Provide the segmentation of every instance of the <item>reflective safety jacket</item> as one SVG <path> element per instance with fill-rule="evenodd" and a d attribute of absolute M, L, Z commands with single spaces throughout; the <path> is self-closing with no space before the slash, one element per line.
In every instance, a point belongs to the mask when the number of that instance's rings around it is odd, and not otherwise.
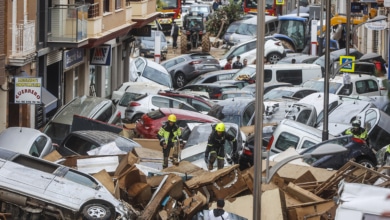
<path fill-rule="evenodd" d="M 344 132 L 343 133 L 343 134 L 348 135 L 353 135 L 353 137 L 358 138 L 365 140 L 366 140 L 368 136 L 367 131 L 363 128 L 359 128 L 356 130 L 354 132 L 352 128 L 350 128 L 348 129 Z"/>
<path fill-rule="evenodd" d="M 164 143 L 168 145 L 170 143 L 175 143 L 177 140 L 181 138 L 181 131 L 179 127 L 175 124 L 172 126 L 170 126 L 168 122 L 160 128 L 157 135 L 160 142 L 160 145 L 163 145 Z"/>

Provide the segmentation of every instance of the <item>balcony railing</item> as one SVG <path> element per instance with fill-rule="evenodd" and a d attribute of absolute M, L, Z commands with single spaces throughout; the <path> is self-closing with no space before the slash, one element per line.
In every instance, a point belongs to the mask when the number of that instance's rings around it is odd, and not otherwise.
<path fill-rule="evenodd" d="M 35 21 L 28 21 L 28 22 L 16 25 L 16 30 L 12 31 L 16 31 L 15 46 L 16 47 L 12 47 L 12 56 L 26 56 L 35 52 L 36 48 L 35 35 Z"/>
<path fill-rule="evenodd" d="M 96 3 L 92 4 L 89 6 L 88 13 L 88 18 L 96 18 L 100 16 L 99 3 Z"/>
<path fill-rule="evenodd" d="M 89 16 L 89 12 L 88 9 L 90 5 L 56 5 L 49 9 L 49 29 L 48 42 L 65 42 L 74 43 L 82 41 L 87 39 L 87 20 Z"/>

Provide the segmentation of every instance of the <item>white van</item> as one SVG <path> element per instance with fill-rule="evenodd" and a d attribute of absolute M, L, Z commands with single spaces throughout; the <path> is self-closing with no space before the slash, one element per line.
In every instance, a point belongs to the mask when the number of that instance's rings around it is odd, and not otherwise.
<path fill-rule="evenodd" d="M 349 74 L 350 78 L 351 84 L 348 86 L 343 83 L 343 75 L 338 75 L 333 78 L 329 79 L 329 93 L 331 93 L 342 96 L 349 96 L 353 97 L 364 96 L 380 96 L 381 94 L 380 85 L 379 87 L 378 79 L 374 76 L 367 75 L 363 74 Z M 306 82 L 301 85 L 304 87 L 313 88 L 321 92 L 325 91 L 324 90 L 324 78 L 320 78 L 316 80 L 311 80 Z"/>
<path fill-rule="evenodd" d="M 270 149 L 270 153 L 271 155 L 283 152 L 289 148 L 292 147 L 299 152 L 316 144 L 322 142 L 322 131 L 320 130 L 293 120 L 285 119 L 279 123 L 275 129 L 272 135 L 267 144 L 267 148 Z M 329 134 L 328 140 L 335 138 Z M 266 155 L 265 153 L 262 155 Z"/>
<path fill-rule="evenodd" d="M 233 45 L 247 41 L 256 37 L 257 35 L 257 16 L 253 17 L 243 21 L 239 26 L 235 32 L 235 33 L 231 34 L 228 44 Z M 265 31 L 264 36 L 272 35 L 272 34 L 276 33 L 278 25 L 278 18 L 275 16 L 270 16 L 266 15 L 265 18 Z"/>
<path fill-rule="evenodd" d="M 283 82 L 290 83 L 295 86 L 301 85 L 303 83 L 309 80 L 321 78 L 322 74 L 321 67 L 315 64 L 293 64 L 295 65 L 287 64 L 273 64 L 271 65 L 264 65 L 264 83 L 278 83 Z M 246 75 L 248 72 L 249 77 L 253 80 L 255 80 L 256 76 L 255 77 L 256 71 L 247 71 L 244 67 L 234 75 L 232 79 L 235 79 L 242 75 Z M 248 68 L 256 68 L 256 65 L 248 65 Z"/>

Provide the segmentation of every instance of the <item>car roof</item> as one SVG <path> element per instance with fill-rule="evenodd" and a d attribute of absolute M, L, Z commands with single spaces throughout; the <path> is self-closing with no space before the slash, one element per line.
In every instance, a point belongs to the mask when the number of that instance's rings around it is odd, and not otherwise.
<path fill-rule="evenodd" d="M 250 18 L 243 21 L 242 23 L 253 24 L 257 24 L 257 18 L 258 20 L 257 16 L 254 16 Z M 265 15 L 265 22 L 267 22 L 272 20 L 276 20 L 279 18 L 275 16 Z"/>
<path fill-rule="evenodd" d="M 351 81 L 365 80 L 368 79 L 376 80 L 377 79 L 373 76 L 365 74 L 349 74 Z M 331 78 L 330 77 L 329 82 L 343 83 L 343 77 L 342 75 L 338 75 L 333 78 Z M 321 78 L 317 80 L 319 81 L 323 81 L 324 79 L 325 78 Z"/>
<path fill-rule="evenodd" d="M 218 105 L 222 107 L 223 107 L 222 112 L 227 115 L 235 115 L 240 114 L 240 112 L 244 110 L 248 104 L 255 101 L 255 98 L 253 97 L 241 97 L 239 98 L 231 98 L 219 101 L 217 104 Z M 214 107 L 212 108 L 216 108 L 218 107 Z"/>
<path fill-rule="evenodd" d="M 75 98 L 64 106 L 59 110 L 57 112 L 51 121 L 64 124 L 72 124 L 73 118 L 73 114 L 76 114 L 80 116 L 89 117 L 89 118 L 94 116 L 97 112 L 105 106 L 109 105 L 113 105 L 111 100 L 109 100 L 105 98 L 89 96 L 85 96 L 81 97 L 77 97 Z M 88 103 L 88 105 L 81 105 L 80 107 L 80 104 L 86 104 L 84 103 Z"/>
<path fill-rule="evenodd" d="M 206 73 L 201 75 L 201 76 L 205 78 L 211 76 L 217 75 L 224 74 L 234 73 L 238 71 L 240 69 L 231 69 L 227 70 L 218 70 Z"/>
<path fill-rule="evenodd" d="M 276 90 L 282 91 L 280 90 L 286 91 L 290 91 L 294 92 L 304 90 L 309 90 L 318 91 L 316 90 L 311 88 L 301 87 L 297 87 L 291 86 L 293 87 L 284 86 L 280 86 L 282 87 L 278 87 L 271 89 L 273 90 L 277 91 Z"/>
<path fill-rule="evenodd" d="M 175 114 L 178 117 L 183 116 L 198 117 L 203 119 L 212 121 L 219 122 L 220 120 L 216 118 L 202 113 L 189 111 L 187 110 L 178 109 L 172 108 L 160 108 L 159 110 L 167 116 L 171 114 Z"/>
<path fill-rule="evenodd" d="M 119 135 L 112 132 L 107 131 L 89 130 L 85 130 L 81 131 L 74 131 L 69 134 L 74 134 L 79 136 L 87 138 L 94 141 L 95 142 L 101 144 L 99 145 L 103 145 L 111 142 L 118 138 L 118 137 L 125 138 L 125 137 Z"/>

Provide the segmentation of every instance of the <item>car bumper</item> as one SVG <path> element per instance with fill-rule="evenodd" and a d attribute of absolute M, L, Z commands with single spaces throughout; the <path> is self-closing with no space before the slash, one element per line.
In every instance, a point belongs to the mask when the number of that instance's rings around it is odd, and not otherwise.
<path fill-rule="evenodd" d="M 150 56 L 154 57 L 155 53 L 154 49 L 140 49 L 140 54 L 143 56 L 148 57 L 152 57 Z M 161 51 L 161 57 L 163 57 L 165 59 L 167 57 L 167 53 L 169 52 L 165 51 Z"/>

